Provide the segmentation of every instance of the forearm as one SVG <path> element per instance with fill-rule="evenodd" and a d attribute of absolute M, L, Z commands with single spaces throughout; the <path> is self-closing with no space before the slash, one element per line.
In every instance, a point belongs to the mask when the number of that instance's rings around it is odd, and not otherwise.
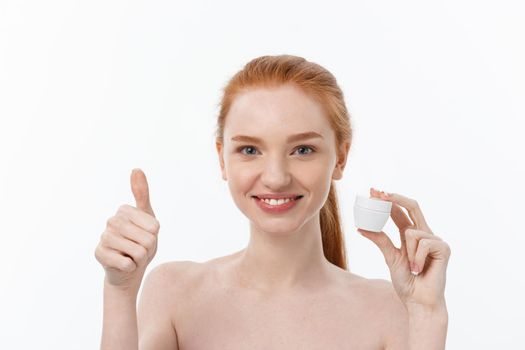
<path fill-rule="evenodd" d="M 415 307 L 408 307 L 409 323 L 409 350 L 441 350 L 445 349 L 446 339 L 448 324 L 448 314 L 446 306 L 443 303 L 443 306 L 430 310 L 415 306 Z"/>
<path fill-rule="evenodd" d="M 104 284 L 103 326 L 101 344 L 101 350 L 117 350 L 122 349 L 131 350 L 138 349 L 138 332 L 137 327 L 136 294 L 132 293 L 127 293 Z"/>

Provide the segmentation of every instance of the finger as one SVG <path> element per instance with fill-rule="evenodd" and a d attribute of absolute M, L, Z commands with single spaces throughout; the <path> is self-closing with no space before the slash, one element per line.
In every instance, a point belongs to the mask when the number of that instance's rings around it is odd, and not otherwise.
<path fill-rule="evenodd" d="M 416 228 L 430 233 L 434 233 L 430 229 L 424 217 L 419 205 L 415 200 L 396 193 L 391 193 L 389 194 L 385 193 L 385 199 L 397 204 L 406 209 L 410 217 Z"/>
<path fill-rule="evenodd" d="M 406 229 L 414 226 L 414 224 L 398 204 L 394 202 L 392 202 L 391 216 L 394 222 L 398 228 L 400 232 L 405 232 Z M 380 198 L 384 200 L 389 200 L 387 195 L 382 191 L 376 191 L 380 194 Z"/>
<path fill-rule="evenodd" d="M 418 247 L 416 252 L 414 264 L 415 264 L 415 272 L 420 273 L 424 270 L 426 261 L 429 256 L 434 260 L 441 260 L 446 263 L 450 254 L 450 249 L 447 243 L 442 240 L 438 239 L 432 239 L 424 238 L 419 240 Z"/>
<path fill-rule="evenodd" d="M 131 178 L 131 186 L 133 194 L 135 198 L 137 208 L 155 217 L 155 215 L 151 206 L 149 194 L 149 188 L 147 180 L 145 175 L 143 171 L 138 168 L 132 169 Z"/>
<path fill-rule="evenodd" d="M 130 256 L 137 266 L 143 266 L 147 263 L 148 255 L 146 248 L 138 244 L 119 235 L 113 234 L 109 234 L 105 232 L 102 236 L 102 241 L 104 246 L 116 250 L 120 252 L 125 256 Z"/>
<path fill-rule="evenodd" d="M 114 217 L 116 219 L 121 216 L 126 220 L 130 221 L 134 224 L 147 231 L 153 234 L 157 234 L 160 228 L 160 224 L 158 220 L 154 217 L 132 206 L 124 204 L 119 207 L 118 212 Z M 120 221 L 116 220 L 115 221 L 120 225 Z"/>
<path fill-rule="evenodd" d="M 398 248 L 396 248 L 388 236 L 383 232 L 374 232 L 361 229 L 357 229 L 361 234 L 373 242 L 378 246 L 382 253 L 388 266 L 391 267 L 400 252 Z"/>
<path fill-rule="evenodd" d="M 405 229 L 413 226 L 413 224 L 407 216 L 403 211 L 400 206 L 393 202 L 392 203 L 392 207 L 390 216 L 398 228 L 399 229 L 400 237 L 402 248 L 404 248 L 406 244 Z M 383 191 L 379 191 L 371 187 L 370 191 L 371 195 L 377 198 L 384 200 L 388 200 L 385 195 Z"/>
<path fill-rule="evenodd" d="M 112 231 L 119 235 L 136 243 L 146 248 L 151 256 L 153 252 L 156 244 L 156 235 L 141 228 L 127 219 L 122 216 L 117 215 L 119 222 L 118 227 L 111 226 Z"/>
<path fill-rule="evenodd" d="M 131 272 L 135 270 L 137 266 L 130 256 L 125 256 L 120 252 L 109 247 L 97 246 L 95 253 L 96 259 L 101 263 L 104 268 L 115 269 L 128 272 Z"/>
<path fill-rule="evenodd" d="M 412 229 L 407 229 L 405 232 L 407 243 L 407 256 L 410 264 L 411 272 L 416 270 L 414 267 L 416 253 L 418 246 L 419 241 L 424 238 L 428 239 L 432 239 L 441 240 L 441 238 L 429 233 L 420 230 Z"/>
<path fill-rule="evenodd" d="M 415 226 L 399 205 L 393 202 L 392 203 L 391 217 L 398 228 L 400 232 L 405 232 L 406 229 Z M 385 199 L 383 194 L 383 199 Z"/>

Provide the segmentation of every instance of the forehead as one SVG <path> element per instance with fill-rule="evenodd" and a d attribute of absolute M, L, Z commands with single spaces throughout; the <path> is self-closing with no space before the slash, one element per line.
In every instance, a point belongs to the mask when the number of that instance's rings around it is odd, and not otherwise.
<path fill-rule="evenodd" d="M 330 129 L 330 125 L 322 107 L 316 100 L 306 94 L 299 88 L 292 85 L 282 85 L 277 87 L 253 89 L 238 95 L 233 102 L 227 117 L 224 130 L 225 136 L 240 133 L 259 136 L 280 134 L 285 135 L 292 133 L 307 131 L 314 131 L 326 135 Z"/>

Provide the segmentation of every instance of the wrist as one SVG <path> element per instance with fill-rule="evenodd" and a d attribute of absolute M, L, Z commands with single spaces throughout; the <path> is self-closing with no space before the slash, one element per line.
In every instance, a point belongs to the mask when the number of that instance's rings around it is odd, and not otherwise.
<path fill-rule="evenodd" d="M 430 316 L 439 315 L 444 315 L 448 313 L 445 298 L 433 304 L 429 305 L 420 304 L 415 302 L 405 302 L 405 306 L 409 314 L 420 315 L 424 316 L 426 315 Z"/>
<path fill-rule="evenodd" d="M 434 305 L 423 305 L 415 303 L 410 303 L 406 304 L 408 314 L 409 322 L 417 320 L 418 322 L 425 321 L 432 322 L 432 323 L 445 325 L 448 324 L 448 311 L 444 300 Z"/>
<path fill-rule="evenodd" d="M 448 327 L 448 312 L 444 302 L 435 305 L 407 304 L 408 316 L 409 342 L 409 349 L 413 350 L 426 349 L 424 350 L 437 349 L 441 350 L 445 348 L 447 331 Z"/>
<path fill-rule="evenodd" d="M 105 279 L 104 284 L 104 295 L 110 297 L 114 296 L 120 299 L 125 300 L 136 300 L 138 293 L 138 288 L 126 286 L 118 286 L 108 283 Z"/>

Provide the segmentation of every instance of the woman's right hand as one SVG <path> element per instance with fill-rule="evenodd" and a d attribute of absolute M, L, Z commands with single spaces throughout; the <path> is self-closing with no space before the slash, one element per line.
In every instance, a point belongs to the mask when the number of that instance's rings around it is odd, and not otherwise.
<path fill-rule="evenodd" d="M 105 285 L 109 285 L 128 293 L 137 294 L 147 266 L 153 258 L 157 249 L 157 238 L 160 227 L 150 203 L 148 183 L 144 173 L 139 169 L 133 169 L 131 175 L 131 187 L 136 203 L 136 207 L 125 204 L 120 206 L 116 214 L 108 219 L 105 231 L 102 233 L 100 241 L 95 250 L 95 257 L 105 270 Z"/>

